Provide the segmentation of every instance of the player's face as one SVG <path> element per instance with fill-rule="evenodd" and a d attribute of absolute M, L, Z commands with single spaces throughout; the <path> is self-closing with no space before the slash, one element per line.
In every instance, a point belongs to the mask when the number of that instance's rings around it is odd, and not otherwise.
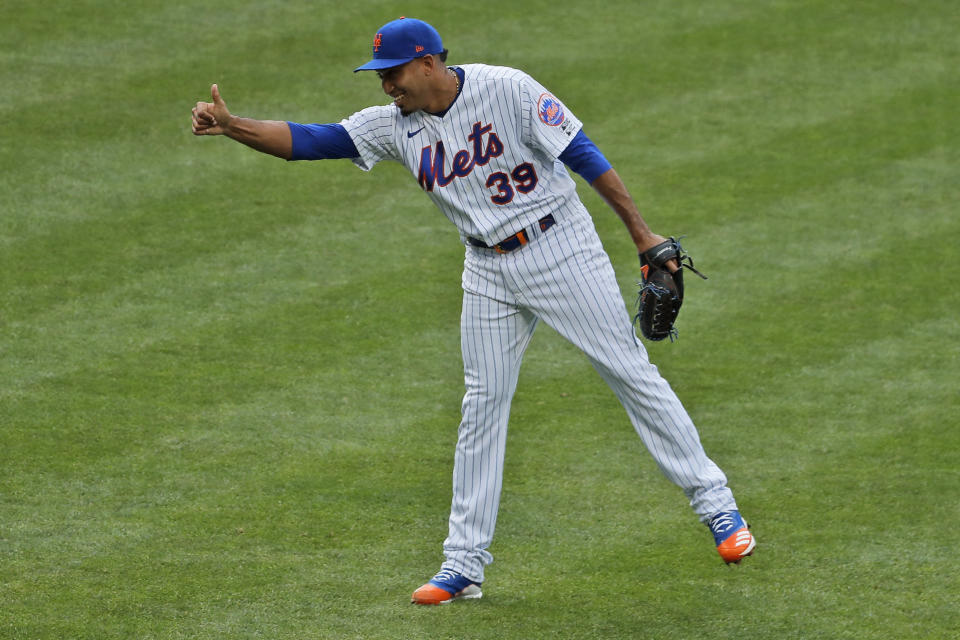
<path fill-rule="evenodd" d="M 421 59 L 416 59 L 402 65 L 379 71 L 378 75 L 381 80 L 383 91 L 394 99 L 394 103 L 405 116 L 423 108 L 426 104 L 426 88 L 425 78 L 421 71 L 422 65 Z"/>

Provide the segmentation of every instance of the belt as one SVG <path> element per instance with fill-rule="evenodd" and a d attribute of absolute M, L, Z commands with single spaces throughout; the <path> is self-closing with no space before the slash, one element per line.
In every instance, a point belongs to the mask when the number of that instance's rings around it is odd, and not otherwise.
<path fill-rule="evenodd" d="M 530 235 L 526 228 L 521 230 L 497 244 L 491 246 L 478 239 L 469 236 L 467 240 L 472 246 L 483 248 L 493 249 L 502 254 L 508 253 L 513 251 L 524 245 L 528 244 Z M 539 227 L 542 232 L 547 230 L 555 224 L 556 222 L 552 214 L 548 214 L 538 220 Z"/>

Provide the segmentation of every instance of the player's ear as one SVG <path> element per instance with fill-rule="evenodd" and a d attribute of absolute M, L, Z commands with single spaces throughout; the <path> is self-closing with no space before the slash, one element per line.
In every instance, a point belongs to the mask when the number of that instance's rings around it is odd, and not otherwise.
<path fill-rule="evenodd" d="M 428 76 L 435 72 L 437 66 L 435 58 L 435 55 L 427 55 L 418 59 L 422 62 L 424 75 Z"/>

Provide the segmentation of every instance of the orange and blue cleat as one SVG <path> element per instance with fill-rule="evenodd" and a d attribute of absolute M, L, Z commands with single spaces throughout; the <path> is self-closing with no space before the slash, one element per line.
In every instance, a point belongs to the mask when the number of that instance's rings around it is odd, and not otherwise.
<path fill-rule="evenodd" d="M 751 533 L 748 526 L 737 510 L 732 510 L 718 513 L 709 519 L 709 526 L 714 536 L 717 549 L 720 555 L 727 564 L 734 563 L 738 565 L 743 558 L 752 554 L 757 541 Z"/>
<path fill-rule="evenodd" d="M 482 597 L 481 584 L 472 581 L 458 573 L 450 570 L 440 570 L 430 581 L 419 588 L 413 593 L 411 601 L 413 604 L 426 605 L 437 605 L 446 604 L 461 599 L 478 599 Z"/>

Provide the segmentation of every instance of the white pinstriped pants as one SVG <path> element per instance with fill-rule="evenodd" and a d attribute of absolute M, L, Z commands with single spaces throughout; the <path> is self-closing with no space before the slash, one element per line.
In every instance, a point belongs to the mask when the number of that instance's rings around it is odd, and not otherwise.
<path fill-rule="evenodd" d="M 443 568 L 454 570 L 477 582 L 483 582 L 485 565 L 493 561 L 488 549 L 493 537 L 499 504 L 510 406 L 516 388 L 521 362 L 539 319 L 545 322 L 582 350 L 624 406 L 633 425 L 665 476 L 683 490 L 701 521 L 718 512 L 737 508 L 731 491 L 727 488 L 725 475 L 704 452 L 696 428 L 668 383 L 661 377 L 635 333 L 611 265 L 587 212 L 582 208 L 543 233 L 536 229 L 529 244 L 504 256 L 492 250 L 467 247 L 463 278 L 464 298 L 461 321 L 462 345 L 466 386 L 454 465 L 452 502 Z"/>

